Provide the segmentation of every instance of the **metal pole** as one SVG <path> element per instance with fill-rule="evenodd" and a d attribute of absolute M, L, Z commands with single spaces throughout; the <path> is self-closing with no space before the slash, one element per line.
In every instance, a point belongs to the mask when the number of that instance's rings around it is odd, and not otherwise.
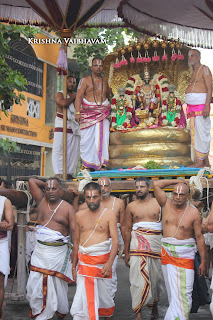
<path fill-rule="evenodd" d="M 20 301 L 22 297 L 24 300 L 26 293 L 26 216 L 24 212 L 18 210 L 17 213 L 18 236 L 18 247 L 17 268 L 17 293 L 20 299 Z"/>

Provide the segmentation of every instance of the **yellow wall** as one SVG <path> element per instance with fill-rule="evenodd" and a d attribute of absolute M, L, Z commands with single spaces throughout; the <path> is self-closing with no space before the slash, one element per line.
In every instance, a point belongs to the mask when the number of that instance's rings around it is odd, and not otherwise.
<path fill-rule="evenodd" d="M 32 46 L 34 49 L 37 55 L 37 57 L 50 63 L 56 65 L 58 57 L 60 46 L 59 44 L 32 44 Z M 38 34 L 36 37 L 36 39 L 47 39 L 48 37 L 42 34 Z"/>
<path fill-rule="evenodd" d="M 12 112 L 8 112 L 8 117 L 1 112 L 0 129 L 0 134 L 6 135 L 8 136 L 22 138 L 37 141 L 48 143 L 52 143 L 54 139 L 49 139 L 49 131 L 53 128 L 45 125 L 45 120 L 46 98 L 46 78 L 47 66 L 44 62 L 43 77 L 43 98 L 26 92 L 23 92 L 26 101 L 22 101 L 22 106 L 14 104 L 12 108 Z M 40 101 L 40 119 L 35 118 L 27 116 L 27 98 L 31 98 L 35 100 Z M 17 123 L 12 123 L 12 117 L 16 116 L 25 118 L 24 121 L 28 120 L 28 125 Z M 25 132 L 20 133 L 16 132 L 11 132 L 12 128 L 22 129 L 33 132 L 33 135 L 29 135 Z M 23 120 L 19 117 L 18 121 Z"/>

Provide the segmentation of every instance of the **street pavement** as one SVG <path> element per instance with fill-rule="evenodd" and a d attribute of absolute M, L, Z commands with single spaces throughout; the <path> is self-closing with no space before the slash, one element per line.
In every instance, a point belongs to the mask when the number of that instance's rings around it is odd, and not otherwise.
<path fill-rule="evenodd" d="M 118 278 L 118 290 L 116 296 L 115 303 L 116 305 L 113 320 L 130 320 L 137 319 L 131 308 L 131 299 L 129 285 L 128 273 L 128 269 L 122 259 L 119 259 L 117 272 Z M 29 306 L 27 301 L 12 301 L 7 299 L 6 301 L 7 305 L 5 311 L 5 320 L 24 320 L 29 319 Z M 198 314 L 190 314 L 190 320 L 212 320 L 211 314 L 209 310 L 209 305 L 200 308 Z M 168 306 L 168 302 L 165 287 L 159 303 L 159 320 L 163 320 L 167 310 Z M 151 312 L 146 306 L 142 310 L 142 320 L 149 320 L 150 318 Z M 71 306 L 75 291 L 75 285 L 70 285 L 68 294 L 70 306 Z M 6 292 L 11 292 L 12 284 L 9 280 L 8 285 Z M 69 313 L 65 318 L 67 320 L 72 318 Z M 53 319 L 55 320 L 58 318 L 54 315 Z M 15 283 L 12 290 L 16 289 Z"/>

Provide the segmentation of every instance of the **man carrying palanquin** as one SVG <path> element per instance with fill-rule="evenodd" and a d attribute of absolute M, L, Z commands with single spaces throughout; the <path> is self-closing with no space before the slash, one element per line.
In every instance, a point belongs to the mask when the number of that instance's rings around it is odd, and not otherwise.
<path fill-rule="evenodd" d="M 99 316 L 105 319 L 112 319 L 115 305 L 114 300 L 114 292 L 111 287 L 112 269 L 113 262 L 118 250 L 118 244 L 117 221 L 115 213 L 108 209 L 101 203 L 101 188 L 96 182 L 89 182 L 84 188 L 85 199 L 87 204 L 86 208 L 76 213 L 76 235 L 73 250 L 73 278 L 77 280 L 77 287 L 76 292 L 70 312 L 74 320 L 79 320 L 83 319 L 98 320 Z M 109 238 L 111 235 L 111 241 Z"/>
<path fill-rule="evenodd" d="M 30 316 L 38 320 L 44 320 L 51 319 L 56 312 L 58 319 L 63 319 L 69 311 L 67 292 L 68 292 L 68 283 L 73 283 L 72 274 L 72 267 L 70 259 L 71 247 L 69 241 L 71 231 L 72 242 L 74 241 L 75 231 L 75 212 L 72 206 L 67 202 L 61 199 L 62 195 L 61 182 L 57 177 L 52 177 L 45 182 L 30 177 L 29 182 L 30 191 L 38 207 L 38 215 L 37 219 L 38 225 L 36 233 L 36 245 L 31 258 L 31 264 L 30 273 L 27 285 L 27 296 L 31 309 Z M 40 190 L 45 187 L 45 194 Z"/>
<path fill-rule="evenodd" d="M 132 307 L 137 316 L 137 320 L 142 320 L 141 312 L 141 308 L 145 305 L 152 309 L 151 319 L 158 319 L 158 309 L 157 304 L 159 300 L 163 280 L 160 257 L 162 232 L 162 226 L 160 216 L 160 207 L 155 198 L 153 198 L 149 192 L 150 188 L 150 180 L 145 177 L 140 177 L 136 179 L 135 184 L 137 200 L 129 203 L 126 209 L 125 242 L 125 261 L 127 266 L 130 267 L 130 288 L 132 299 Z"/>
<path fill-rule="evenodd" d="M 80 149 L 82 161 L 85 167 L 91 170 L 98 170 L 106 166 L 109 158 L 108 150 L 109 140 L 109 122 L 108 118 L 110 105 L 108 100 L 110 92 L 106 79 L 102 76 L 103 68 L 103 60 L 100 58 L 94 58 L 92 61 L 92 68 L 91 66 L 92 73 L 91 75 L 81 79 L 79 83 L 75 103 L 76 112 L 75 117 L 76 121 L 80 123 L 81 137 Z"/>
<path fill-rule="evenodd" d="M 189 189 L 187 185 L 179 180 L 160 180 L 153 182 L 155 196 L 162 210 L 162 216 L 163 232 L 161 258 L 162 268 L 168 296 L 169 306 L 164 320 L 188 320 L 192 303 L 192 295 L 194 279 L 194 259 L 196 250 L 196 246 L 194 236 L 195 235 L 198 248 L 201 258 L 201 263 L 199 269 L 199 275 L 204 277 L 205 271 L 205 242 L 201 230 L 201 217 L 198 210 L 195 207 L 188 203 Z M 162 189 L 174 184 L 173 195 L 172 199 L 168 198 L 164 190 Z"/>
<path fill-rule="evenodd" d="M 191 158 L 194 163 L 193 167 L 210 167 L 209 163 L 208 156 L 210 149 L 211 136 L 210 129 L 211 131 L 210 109 L 210 104 L 212 96 L 212 75 L 208 67 L 200 63 L 200 52 L 194 48 L 189 51 L 188 59 L 189 65 L 193 67 L 193 71 L 189 85 L 186 90 L 185 101 L 187 104 L 187 115 L 190 120 L 191 142 Z"/>

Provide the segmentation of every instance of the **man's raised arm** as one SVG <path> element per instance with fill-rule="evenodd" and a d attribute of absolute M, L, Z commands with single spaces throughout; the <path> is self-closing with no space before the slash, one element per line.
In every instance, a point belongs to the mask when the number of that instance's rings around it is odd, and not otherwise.
<path fill-rule="evenodd" d="M 166 204 L 167 198 L 166 193 L 163 189 L 171 185 L 174 185 L 178 183 L 184 182 L 184 180 L 182 179 L 165 179 L 161 180 L 153 181 L 154 193 L 156 199 L 161 207 L 162 207 Z"/>
<path fill-rule="evenodd" d="M 29 187 L 31 194 L 33 198 L 36 202 L 37 206 L 39 205 L 44 196 L 44 194 L 42 190 L 43 189 L 45 188 L 45 182 L 42 181 L 38 179 L 32 178 L 30 178 L 29 181 Z"/>

